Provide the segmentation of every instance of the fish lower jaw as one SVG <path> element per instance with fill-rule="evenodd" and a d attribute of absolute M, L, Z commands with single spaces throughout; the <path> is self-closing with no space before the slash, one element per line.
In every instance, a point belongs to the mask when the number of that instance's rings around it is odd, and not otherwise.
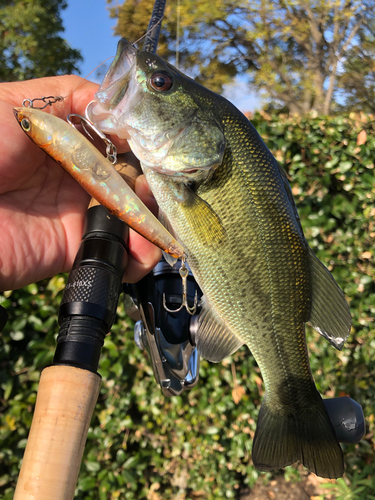
<path fill-rule="evenodd" d="M 96 116 L 92 114 L 89 114 L 89 118 L 100 131 L 106 134 L 114 135 L 121 139 L 129 140 L 131 137 L 126 127 L 120 126 L 117 121 L 115 116 L 109 112 L 105 111 Z"/>
<path fill-rule="evenodd" d="M 174 177 L 176 181 L 185 182 L 189 182 L 198 180 L 200 181 L 208 176 L 208 171 L 203 169 L 197 169 L 179 170 L 179 171 L 166 168 L 162 165 L 158 165 L 152 164 L 140 158 L 142 169 L 148 169 L 159 174 L 166 175 L 164 176 Z"/>
<path fill-rule="evenodd" d="M 142 158 L 140 160 L 142 167 L 142 168 L 146 168 L 160 174 L 171 176 L 178 177 L 178 178 L 183 177 L 183 172 L 180 172 L 168 169 L 163 167 L 163 165 L 159 165 L 152 163 L 151 163 L 146 160 Z"/>
<path fill-rule="evenodd" d="M 176 183 L 180 183 L 187 184 L 193 182 L 200 183 L 204 181 L 209 175 L 209 171 L 201 169 L 197 169 L 185 170 L 177 171 L 166 168 L 160 165 L 149 164 L 140 159 L 143 172 L 145 173 L 145 169 L 167 177 L 172 177 Z"/>

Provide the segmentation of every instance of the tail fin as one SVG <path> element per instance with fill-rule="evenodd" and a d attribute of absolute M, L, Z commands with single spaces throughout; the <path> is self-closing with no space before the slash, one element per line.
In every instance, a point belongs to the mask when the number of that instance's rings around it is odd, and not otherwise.
<path fill-rule="evenodd" d="M 285 406 L 274 410 L 264 401 L 260 410 L 256 432 L 254 438 L 252 456 L 254 465 L 258 470 L 267 471 L 283 468 L 299 460 L 303 465 L 318 476 L 326 478 L 337 478 L 342 476 L 344 472 L 343 453 L 335 435 L 334 430 L 322 401 L 316 403 L 312 406 L 301 411 L 297 409 Z"/>

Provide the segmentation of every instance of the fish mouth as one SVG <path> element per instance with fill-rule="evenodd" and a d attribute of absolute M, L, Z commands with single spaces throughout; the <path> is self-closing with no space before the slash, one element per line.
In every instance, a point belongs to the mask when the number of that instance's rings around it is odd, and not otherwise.
<path fill-rule="evenodd" d="M 136 50 L 127 40 L 123 38 L 118 43 L 116 55 L 106 74 L 98 91 L 95 95 L 96 100 L 100 103 L 103 108 L 110 111 L 117 107 L 120 102 L 123 98 L 126 92 L 131 74 L 136 61 Z"/>
<path fill-rule="evenodd" d="M 88 118 L 101 130 L 106 133 L 115 134 L 122 138 L 128 139 L 130 137 L 124 128 L 123 121 L 130 101 L 133 95 L 134 80 L 133 75 L 135 69 L 137 50 L 124 38 L 119 41 L 115 58 L 108 70 L 98 91 L 95 95 L 95 103 L 87 109 Z"/>

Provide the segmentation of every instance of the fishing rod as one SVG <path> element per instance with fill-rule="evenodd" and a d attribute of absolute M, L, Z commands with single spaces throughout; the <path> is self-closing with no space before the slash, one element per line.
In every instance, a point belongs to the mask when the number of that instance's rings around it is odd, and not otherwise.
<path fill-rule="evenodd" d="M 122 278 L 127 262 L 126 246 L 129 228 L 123 221 L 112 215 L 102 206 L 93 203 L 87 212 L 80 246 L 66 285 L 59 311 L 59 331 L 53 364 L 42 371 L 39 385 L 35 410 L 14 498 L 16 500 L 69 500 L 73 499 L 89 426 L 99 393 L 101 378 L 97 372 L 101 348 L 106 334 L 110 331 L 115 319 L 118 300 L 122 287 Z"/>
<path fill-rule="evenodd" d="M 156 53 L 160 32 L 162 19 L 163 19 L 166 3 L 167 0 L 155 0 L 153 11 L 152 13 L 144 43 L 143 50 L 152 53 Z"/>
<path fill-rule="evenodd" d="M 134 332 L 134 339 L 137 346 L 142 350 L 146 350 L 150 358 L 155 378 L 165 396 L 174 396 L 192 388 L 198 383 L 200 359 L 195 343 L 195 338 L 198 327 L 199 308 L 197 308 L 198 300 L 202 297 L 202 293 L 188 265 L 177 261 L 172 267 L 162 258 L 154 270 L 136 284 L 124 286 L 125 298 L 125 312 L 136 321 Z M 142 50 L 152 53 L 156 52 L 166 0 L 155 0 L 153 10 Z M 187 273 L 183 278 L 182 272 Z"/>
<path fill-rule="evenodd" d="M 114 322 L 119 296 L 122 290 L 122 277 L 126 268 L 128 228 L 124 222 L 109 214 L 107 210 L 94 201 L 87 211 L 81 243 L 66 285 L 59 311 L 59 331 L 56 350 L 52 365 L 44 369 L 41 375 L 33 419 L 13 500 L 73 500 L 88 430 L 100 389 L 100 376 L 97 372 L 101 349 L 105 336 L 110 330 Z M 156 0 L 144 46 L 156 51 L 166 0 Z"/>

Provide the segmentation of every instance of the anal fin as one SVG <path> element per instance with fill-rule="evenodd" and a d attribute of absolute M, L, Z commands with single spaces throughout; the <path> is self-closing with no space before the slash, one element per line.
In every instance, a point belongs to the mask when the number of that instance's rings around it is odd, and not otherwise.
<path fill-rule="evenodd" d="M 309 252 L 311 283 L 312 305 L 310 315 L 308 322 L 337 349 L 341 350 L 350 333 L 352 320 L 349 308 L 342 291 L 339 287 L 331 274 L 315 255 L 309 247 Z"/>
<path fill-rule="evenodd" d="M 203 303 L 198 322 L 198 333 L 196 339 L 197 348 L 200 355 L 209 361 L 214 362 L 219 362 L 232 354 L 240 348 L 244 342 L 227 328 L 208 304 L 205 297 L 202 298 Z"/>

